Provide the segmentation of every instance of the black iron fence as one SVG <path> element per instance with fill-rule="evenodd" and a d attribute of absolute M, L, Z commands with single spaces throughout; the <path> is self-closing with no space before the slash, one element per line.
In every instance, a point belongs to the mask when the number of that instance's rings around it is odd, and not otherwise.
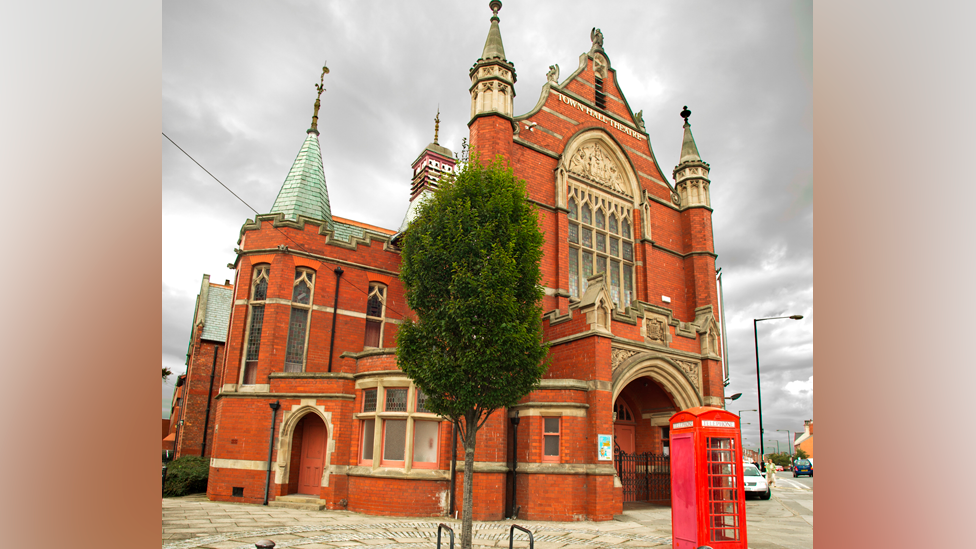
<path fill-rule="evenodd" d="M 670 463 L 668 455 L 648 453 L 639 453 L 629 454 L 621 451 L 618 446 L 615 450 L 615 468 L 623 486 L 624 502 L 633 502 L 638 501 L 668 504 L 671 498 L 670 489 Z"/>

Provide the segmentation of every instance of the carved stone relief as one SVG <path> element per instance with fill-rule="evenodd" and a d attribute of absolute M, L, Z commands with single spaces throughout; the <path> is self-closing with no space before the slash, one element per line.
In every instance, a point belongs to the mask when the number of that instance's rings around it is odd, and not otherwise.
<path fill-rule="evenodd" d="M 578 148 L 569 162 L 569 171 L 583 178 L 596 183 L 604 187 L 630 196 L 629 191 L 625 188 L 623 179 L 617 167 L 616 163 L 606 151 L 598 143 L 591 143 Z"/>
<path fill-rule="evenodd" d="M 662 315 L 645 311 L 643 323 L 641 327 L 641 332 L 645 339 L 645 342 L 654 345 L 668 346 L 672 338 L 669 331 L 668 318 Z"/>
<path fill-rule="evenodd" d="M 619 349 L 611 349 L 611 371 L 614 371 L 618 367 L 626 360 L 639 353 L 638 351 Z"/>
<path fill-rule="evenodd" d="M 701 395 L 700 380 L 700 364 L 696 362 L 684 360 L 674 360 L 688 376 L 692 382 L 697 392 Z"/>

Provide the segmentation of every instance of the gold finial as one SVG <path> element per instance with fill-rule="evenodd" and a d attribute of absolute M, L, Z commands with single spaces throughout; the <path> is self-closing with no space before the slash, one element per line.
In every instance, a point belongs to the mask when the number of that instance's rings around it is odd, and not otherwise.
<path fill-rule="evenodd" d="M 327 60 L 323 65 L 319 84 L 315 85 L 318 93 L 317 98 L 314 104 L 314 111 L 311 126 L 307 133 L 312 133 L 319 134 L 317 127 L 318 115 L 321 103 L 320 99 L 323 91 L 326 91 L 324 87 L 324 75 L 330 72 L 327 66 Z"/>
<path fill-rule="evenodd" d="M 439 123 L 439 107 L 438 105 L 437 115 L 435 118 L 435 132 L 434 141 L 433 141 L 435 145 L 438 145 Z"/>

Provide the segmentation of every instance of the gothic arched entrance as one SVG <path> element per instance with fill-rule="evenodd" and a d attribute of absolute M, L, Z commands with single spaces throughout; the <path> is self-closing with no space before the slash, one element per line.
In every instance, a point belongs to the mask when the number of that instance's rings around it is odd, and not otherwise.
<path fill-rule="evenodd" d="M 289 481 L 289 492 L 319 496 L 321 489 L 323 472 L 326 465 L 326 450 L 327 430 L 324 423 L 317 414 L 309 413 L 300 419 L 293 432 L 291 463 L 291 477 Z"/>

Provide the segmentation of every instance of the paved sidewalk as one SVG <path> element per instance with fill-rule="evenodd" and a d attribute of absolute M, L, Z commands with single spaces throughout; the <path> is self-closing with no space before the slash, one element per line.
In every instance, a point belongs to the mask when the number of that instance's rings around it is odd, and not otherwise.
<path fill-rule="evenodd" d="M 253 549 L 257 540 L 272 539 L 277 548 L 316 549 L 369 546 L 375 549 L 410 547 L 423 548 L 435 547 L 438 522 L 446 523 L 460 535 L 460 521 L 439 517 L 412 518 L 371 516 L 345 511 L 305 511 L 246 504 L 211 502 L 203 494 L 179 498 L 164 498 L 162 504 L 162 549 Z M 670 528 L 670 507 L 634 503 L 612 521 L 600 522 L 566 522 L 514 521 L 474 522 L 474 547 L 508 547 L 510 525 L 517 524 L 532 531 L 537 549 L 577 549 L 627 547 L 671 547 Z M 775 490 L 773 499 L 766 501 L 747 501 L 747 531 L 750 549 L 808 549 L 813 547 L 812 494 L 784 488 Z M 527 536 L 516 531 L 515 547 L 528 547 Z"/>

